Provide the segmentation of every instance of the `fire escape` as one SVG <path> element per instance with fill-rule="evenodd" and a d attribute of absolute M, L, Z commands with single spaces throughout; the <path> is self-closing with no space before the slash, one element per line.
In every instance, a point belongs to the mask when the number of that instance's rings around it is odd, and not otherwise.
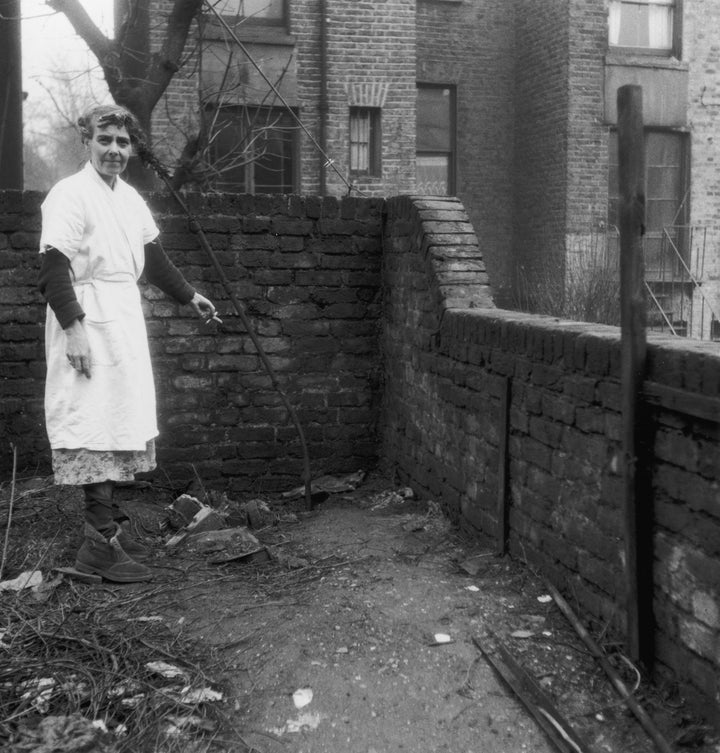
<path fill-rule="evenodd" d="M 703 288 L 706 249 L 709 243 L 708 227 L 687 225 L 664 226 L 661 234 L 648 235 L 645 240 L 645 284 L 648 297 L 647 329 L 697 339 L 720 339 L 720 322 L 713 305 Z"/>

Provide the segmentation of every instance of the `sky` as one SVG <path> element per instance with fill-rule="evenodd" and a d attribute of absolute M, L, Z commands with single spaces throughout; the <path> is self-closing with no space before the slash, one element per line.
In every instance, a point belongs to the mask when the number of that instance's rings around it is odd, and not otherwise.
<path fill-rule="evenodd" d="M 21 0 L 22 20 L 21 24 L 22 46 L 23 89 L 27 95 L 23 104 L 24 138 L 26 144 L 25 177 L 26 189 L 46 190 L 58 179 L 77 170 L 85 157 L 76 126 L 77 117 L 91 104 L 109 100 L 109 95 L 97 61 L 85 44 L 76 34 L 64 14 L 55 12 L 45 4 L 45 0 Z M 113 0 L 81 0 L 89 14 L 106 34 L 111 35 L 113 26 L 112 17 Z"/>
<path fill-rule="evenodd" d="M 27 103 L 45 102 L 48 98 L 45 88 L 52 87 L 52 81 L 57 78 L 58 72 L 71 75 L 81 82 L 84 72 L 95 68 L 94 78 L 98 82 L 102 81 L 97 62 L 84 43 L 76 34 L 63 14 L 55 12 L 46 5 L 45 0 L 22 0 L 23 89 L 28 93 Z M 113 0 L 80 0 L 90 15 L 105 33 L 111 33 Z M 100 94 L 105 89 L 98 84 Z"/>

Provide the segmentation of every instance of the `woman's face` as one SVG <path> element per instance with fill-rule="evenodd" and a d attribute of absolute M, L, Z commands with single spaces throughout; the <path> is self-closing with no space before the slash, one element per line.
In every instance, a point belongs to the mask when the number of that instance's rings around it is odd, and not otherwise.
<path fill-rule="evenodd" d="M 108 125 L 101 127 L 96 125 L 93 130 L 93 134 L 88 143 L 90 152 L 90 161 L 105 182 L 112 186 L 117 176 L 125 170 L 130 156 L 132 147 L 129 134 L 125 126 Z"/>

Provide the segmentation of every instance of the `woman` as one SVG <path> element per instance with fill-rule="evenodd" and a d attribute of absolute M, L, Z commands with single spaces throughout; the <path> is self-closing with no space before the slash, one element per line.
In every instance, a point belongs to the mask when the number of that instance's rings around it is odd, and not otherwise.
<path fill-rule="evenodd" d="M 141 274 L 181 304 L 189 304 L 206 322 L 216 317 L 214 304 L 194 290 L 166 255 L 158 240 L 159 231 L 144 200 L 120 176 L 141 133 L 135 117 L 121 106 L 96 106 L 77 122 L 90 159 L 78 173 L 55 184 L 42 204 L 41 265 L 39 287 L 49 305 L 45 332 L 47 368 L 45 411 L 56 484 L 83 485 L 85 496 L 85 537 L 76 558 L 75 569 L 118 582 L 132 582 L 150 579 L 150 570 L 138 561 L 147 551 L 119 525 L 120 511 L 113 502 L 114 482 L 132 480 L 135 473 L 155 468 L 154 439 L 157 435 L 155 396 L 145 324 L 137 281 Z"/>

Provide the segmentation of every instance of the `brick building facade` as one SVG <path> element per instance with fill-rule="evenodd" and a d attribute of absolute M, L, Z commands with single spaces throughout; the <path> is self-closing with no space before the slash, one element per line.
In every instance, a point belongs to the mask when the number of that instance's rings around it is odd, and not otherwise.
<path fill-rule="evenodd" d="M 279 132 L 264 154 L 278 157 L 265 171 L 242 165 L 221 175 L 217 186 L 244 191 L 342 195 L 448 194 L 458 196 L 467 208 L 483 247 L 496 298 L 503 305 L 516 306 L 522 282 L 549 275 L 565 280 L 569 260 L 586 263 L 583 251 L 617 254 L 616 91 L 628 82 L 642 85 L 648 141 L 648 274 L 661 295 L 660 256 L 673 252 L 671 238 L 683 259 L 701 280 L 715 309 L 720 311 L 720 254 L 714 226 L 718 221 L 718 174 L 713 151 L 718 129 L 720 78 L 709 22 L 720 17 L 720 0 L 543 0 L 372 0 L 224 0 L 217 5 L 226 24 L 308 130 L 301 131 L 222 22 L 206 11 L 188 46 L 188 65 L 178 73 L 154 119 L 155 140 L 160 149 L 178 153 L 202 103 L 225 128 L 215 147 L 237 155 L 243 129 L 227 125 L 245 120 L 244 130 L 268 123 Z M 158 14 L 170 6 L 169 0 L 155 0 Z M 697 227 L 701 236 L 675 226 Z M 707 309 L 705 328 L 713 317 Z"/>

